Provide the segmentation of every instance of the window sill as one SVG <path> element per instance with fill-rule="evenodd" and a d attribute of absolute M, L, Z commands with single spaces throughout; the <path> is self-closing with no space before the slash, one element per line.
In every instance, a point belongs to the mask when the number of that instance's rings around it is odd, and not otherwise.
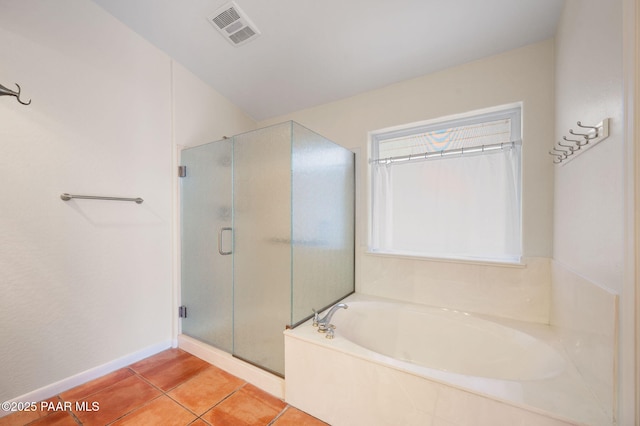
<path fill-rule="evenodd" d="M 412 254 L 408 254 L 388 252 L 380 252 L 368 250 L 364 254 L 368 256 L 393 258 L 400 259 L 408 259 L 420 261 L 438 262 L 460 264 L 467 264 L 487 266 L 492 266 L 510 268 L 524 268 L 528 265 L 522 261 L 515 261 L 482 259 L 458 258 L 423 256 Z"/>

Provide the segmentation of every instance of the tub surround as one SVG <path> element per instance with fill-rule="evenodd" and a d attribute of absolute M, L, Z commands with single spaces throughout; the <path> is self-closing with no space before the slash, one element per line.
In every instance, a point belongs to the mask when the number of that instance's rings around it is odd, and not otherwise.
<path fill-rule="evenodd" d="M 405 424 L 409 425 L 454 424 L 458 425 L 521 424 L 552 425 L 578 424 L 595 425 L 612 424 L 609 415 L 601 406 L 564 350 L 561 337 L 553 327 L 543 325 L 479 315 L 479 318 L 519 330 L 545 342 L 561 354 L 565 361 L 565 370 L 558 375 L 540 380 L 502 380 L 457 374 L 413 365 L 392 359 L 351 342 L 341 334 L 339 323 L 333 340 L 326 339 L 308 322 L 295 329 L 285 332 L 286 378 L 286 401 L 333 425 L 350 424 Z M 356 293 L 345 302 L 357 300 L 385 300 Z M 407 309 L 410 305 L 400 303 L 400 308 Z M 456 410 L 456 406 L 464 406 L 466 410 Z M 348 315 L 348 310 L 339 314 Z"/>
<path fill-rule="evenodd" d="M 552 285 L 550 323 L 561 338 L 565 350 L 569 358 L 579 371 L 586 384 L 596 396 L 600 403 L 606 410 L 608 417 L 612 420 L 616 402 L 616 372 L 618 321 L 618 295 L 579 275 L 560 262 L 552 261 Z"/>
<path fill-rule="evenodd" d="M 360 276 L 356 283 L 356 292 L 387 298 L 422 304 L 449 308 L 536 323 L 549 324 L 550 267 L 550 259 L 534 257 L 524 258 L 521 264 L 508 265 L 485 262 L 466 262 L 447 260 L 408 258 L 362 253 L 358 270 Z"/>
<path fill-rule="evenodd" d="M 287 361 L 287 393 L 286 402 L 293 405 L 297 403 L 304 411 L 335 426 L 402 425 L 428 426 L 433 425 L 465 425 L 484 426 L 526 424 L 541 426 L 570 426 L 571 422 L 549 417 L 532 410 L 518 407 L 462 389 L 456 386 L 429 380 L 392 368 L 380 368 L 378 364 L 369 362 L 326 346 L 288 335 L 285 339 L 285 352 L 292 361 Z M 317 395 L 329 395 L 325 398 L 318 398 Z M 318 340 L 323 337 L 312 336 Z"/>

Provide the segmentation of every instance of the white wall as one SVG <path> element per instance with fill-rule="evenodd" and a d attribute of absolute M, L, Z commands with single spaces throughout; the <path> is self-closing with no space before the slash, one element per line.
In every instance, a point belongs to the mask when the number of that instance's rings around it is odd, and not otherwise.
<path fill-rule="evenodd" d="M 556 139 L 560 140 L 571 129 L 576 129 L 576 122 L 597 123 L 606 117 L 611 118 L 610 137 L 565 165 L 555 168 L 554 258 L 560 263 L 600 286 L 619 292 L 622 287 L 623 259 L 624 151 L 622 47 L 622 1 L 582 0 L 567 0 L 556 38 Z M 586 31 L 585 23 L 592 23 Z"/>
<path fill-rule="evenodd" d="M 567 163 L 555 167 L 554 256 L 552 271 L 552 289 L 551 322 L 563 335 L 566 349 L 591 389 L 600 399 L 607 414 L 612 417 L 616 411 L 615 405 L 618 316 L 618 298 L 623 288 L 625 215 L 625 142 L 623 66 L 623 0 L 567 0 L 556 35 L 556 115 L 555 138 L 559 140 L 580 121 L 584 124 L 593 124 L 610 117 L 610 137 Z"/>
<path fill-rule="evenodd" d="M 359 150 L 360 158 L 358 225 L 359 243 L 357 254 L 358 291 L 430 304 L 439 304 L 528 320 L 546 322 L 548 318 L 549 265 L 547 260 L 552 255 L 553 182 L 552 165 L 547 151 L 553 140 L 554 107 L 553 80 L 553 41 L 549 40 L 505 53 L 345 99 L 261 122 L 259 126 L 292 119 L 346 147 Z M 410 259 L 396 259 L 366 254 L 366 219 L 366 167 L 367 133 L 373 130 L 506 104 L 523 102 L 523 252 L 528 266 L 519 269 L 481 265 L 466 265 Z"/>
<path fill-rule="evenodd" d="M 172 204 L 175 200 L 175 144 L 185 144 L 218 139 L 224 134 L 254 129 L 255 123 L 239 110 L 89 0 L 0 0 L 0 83 L 12 89 L 15 81 L 22 86 L 25 99 L 32 98 L 32 104 L 24 107 L 9 97 L 0 97 L 0 281 L 0 401 L 21 396 L 124 357 L 169 346 L 172 336 L 172 319 L 177 302 L 173 284 L 172 247 L 175 230 Z M 144 197 L 144 204 L 82 200 L 61 201 L 60 193 Z"/>
<path fill-rule="evenodd" d="M 255 129 L 256 122 L 212 88 L 178 63 L 174 62 L 172 70 L 173 77 L 174 123 L 174 136 L 175 144 L 179 147 L 194 146 L 209 142 L 221 140 L 225 136 L 229 137 Z"/>

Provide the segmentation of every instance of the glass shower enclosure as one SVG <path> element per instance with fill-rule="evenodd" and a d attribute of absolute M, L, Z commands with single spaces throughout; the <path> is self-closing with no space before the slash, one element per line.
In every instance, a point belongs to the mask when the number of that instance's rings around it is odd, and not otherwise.
<path fill-rule="evenodd" d="M 284 329 L 295 326 L 310 317 L 314 311 L 331 305 L 354 291 L 354 246 L 355 166 L 353 153 L 294 122 L 287 122 L 181 151 L 181 164 L 186 167 L 186 176 L 181 179 L 181 299 L 188 315 L 182 321 L 182 332 L 280 376 L 284 376 Z"/>

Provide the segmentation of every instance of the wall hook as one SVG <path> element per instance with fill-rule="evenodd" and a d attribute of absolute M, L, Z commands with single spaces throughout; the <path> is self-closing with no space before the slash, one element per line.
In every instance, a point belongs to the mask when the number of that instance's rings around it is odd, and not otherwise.
<path fill-rule="evenodd" d="M 574 153 L 572 151 L 568 151 L 554 147 L 553 146 L 552 151 L 555 151 L 560 154 L 551 154 L 554 155 L 561 155 L 565 160 L 570 155 Z"/>
<path fill-rule="evenodd" d="M 555 153 L 551 151 L 549 151 L 549 154 L 557 158 L 553 160 L 554 164 L 558 164 L 562 162 L 564 159 L 565 158 L 564 155 Z"/>
<path fill-rule="evenodd" d="M 577 146 L 571 145 L 567 145 L 563 144 L 560 142 L 558 142 L 557 145 L 563 147 L 567 148 L 571 151 L 571 155 L 575 152 L 573 151 L 579 150 L 581 146 L 578 142 Z M 567 141 L 570 142 L 575 142 L 573 141 Z"/>
<path fill-rule="evenodd" d="M 577 125 L 582 128 L 589 129 L 593 129 L 595 132 L 595 134 L 588 139 L 590 139 L 597 138 L 599 135 L 599 127 L 584 125 L 580 122 L 582 121 L 577 121 Z"/>
<path fill-rule="evenodd" d="M 571 130 L 570 128 L 569 133 L 576 136 L 581 136 L 586 140 L 588 141 L 593 138 L 591 135 L 587 134 L 583 134 L 574 132 L 572 128 Z"/>
<path fill-rule="evenodd" d="M 20 103 L 24 105 L 28 105 L 32 102 L 31 101 L 25 102 L 20 99 L 20 94 L 21 90 L 20 86 L 16 83 L 15 84 L 19 90 L 15 91 L 14 91 L 5 87 L 1 85 L 0 86 L 0 96 L 8 95 L 9 96 L 15 96 L 19 103 Z"/>
<path fill-rule="evenodd" d="M 582 143 L 580 140 L 569 139 L 565 136 L 563 136 L 563 140 L 576 144 L 578 147 L 578 149 L 583 146 L 588 144 L 588 141 Z"/>

